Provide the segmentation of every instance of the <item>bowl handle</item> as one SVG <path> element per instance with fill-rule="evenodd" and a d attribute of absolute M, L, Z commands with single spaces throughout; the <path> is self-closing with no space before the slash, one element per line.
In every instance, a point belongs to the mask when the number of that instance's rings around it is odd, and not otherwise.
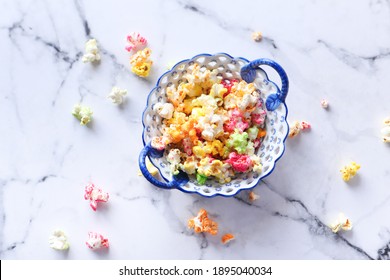
<path fill-rule="evenodd" d="M 279 105 L 285 101 L 288 92 L 289 84 L 288 78 L 286 73 L 282 67 L 279 64 L 272 60 L 264 58 L 262 58 L 250 62 L 246 65 L 241 68 L 241 76 L 245 81 L 249 83 L 253 82 L 256 76 L 256 71 L 260 65 L 266 65 L 271 67 L 279 74 L 282 85 L 280 90 L 277 86 L 277 94 L 271 94 L 267 97 L 266 102 L 266 107 L 268 111 L 273 111 L 278 108 Z"/>
<path fill-rule="evenodd" d="M 166 182 L 161 182 L 155 178 L 149 172 L 146 166 L 146 156 L 149 156 L 153 158 L 158 158 L 163 156 L 164 150 L 161 151 L 154 148 L 148 143 L 142 150 L 139 156 L 139 164 L 140 170 L 145 178 L 151 183 L 156 186 L 161 188 L 168 189 L 177 188 L 186 184 L 189 180 L 188 175 L 182 171 L 178 175 L 174 175 L 172 181 Z"/>

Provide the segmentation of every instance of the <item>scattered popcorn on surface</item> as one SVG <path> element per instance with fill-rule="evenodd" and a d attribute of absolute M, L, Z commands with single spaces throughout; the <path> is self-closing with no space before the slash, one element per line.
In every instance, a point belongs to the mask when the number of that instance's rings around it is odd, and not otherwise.
<path fill-rule="evenodd" d="M 196 217 L 193 218 L 188 221 L 188 226 L 191 230 L 193 228 L 196 233 L 207 232 L 215 236 L 218 232 L 218 224 L 208 218 L 208 214 L 206 210 L 205 209 L 201 209 Z"/>
<path fill-rule="evenodd" d="M 261 32 L 253 32 L 252 34 L 252 38 L 255 42 L 259 42 L 261 41 L 263 37 Z"/>
<path fill-rule="evenodd" d="M 73 109 L 72 114 L 77 119 L 80 121 L 80 125 L 85 125 L 89 123 L 92 119 L 93 112 L 89 107 L 85 106 L 81 106 L 80 104 L 76 104 Z"/>
<path fill-rule="evenodd" d="M 348 231 L 352 229 L 352 222 L 342 213 L 340 213 L 338 218 L 337 222 L 331 225 L 330 227 L 334 233 L 336 233 L 341 229 L 345 231 Z"/>
<path fill-rule="evenodd" d="M 100 61 L 100 57 L 99 50 L 98 48 L 96 39 L 91 39 L 87 41 L 85 47 L 85 53 L 82 58 L 82 60 L 84 63 L 89 62 L 93 62 Z"/>
<path fill-rule="evenodd" d="M 224 244 L 226 244 L 230 242 L 235 239 L 235 236 L 233 234 L 229 233 L 228 233 L 224 235 L 223 235 L 221 239 L 221 242 Z"/>
<path fill-rule="evenodd" d="M 138 33 L 134 32 L 133 34 L 127 36 L 127 41 L 128 45 L 124 48 L 129 52 L 136 50 L 145 46 L 146 46 L 147 42 L 147 40 Z"/>
<path fill-rule="evenodd" d="M 115 104 L 119 104 L 118 105 L 123 103 L 124 96 L 128 95 L 127 94 L 127 90 L 125 89 L 121 89 L 117 87 L 113 87 L 110 93 L 107 97 L 109 99 Z"/>
<path fill-rule="evenodd" d="M 304 121 L 298 122 L 299 121 L 294 121 L 292 125 L 290 126 L 289 137 L 292 138 L 298 135 L 301 131 L 310 129 L 311 127 L 311 126 L 308 122 Z"/>
<path fill-rule="evenodd" d="M 325 109 L 327 109 L 329 106 L 328 101 L 326 99 L 322 99 L 320 105 L 321 103 L 321 107 Z"/>
<path fill-rule="evenodd" d="M 384 120 L 384 123 L 385 127 L 381 129 L 382 138 L 383 142 L 388 143 L 390 143 L 390 118 L 388 118 Z"/>
<path fill-rule="evenodd" d="M 249 201 L 253 202 L 254 201 L 259 199 L 261 197 L 252 191 L 250 191 L 249 194 Z"/>
<path fill-rule="evenodd" d="M 360 169 L 360 165 L 355 162 L 351 162 L 350 164 L 342 168 L 340 171 L 342 173 L 342 177 L 344 181 L 348 181 L 358 173 L 356 172 Z"/>
<path fill-rule="evenodd" d="M 302 130 L 306 130 L 311 128 L 311 126 L 308 122 L 304 121 L 302 121 L 301 124 L 301 128 Z"/>
<path fill-rule="evenodd" d="M 103 248 L 109 248 L 109 242 L 107 238 L 105 238 L 100 234 L 93 232 L 89 232 L 88 235 L 88 239 L 86 242 L 86 244 L 90 249 L 95 250 Z"/>
<path fill-rule="evenodd" d="M 131 56 L 130 60 L 130 64 L 132 65 L 131 71 L 137 75 L 141 77 L 145 77 L 149 76 L 149 74 L 151 67 L 153 63 L 150 59 L 151 51 L 149 48 L 145 48 L 145 49 L 137 51 L 138 52 Z"/>
<path fill-rule="evenodd" d="M 84 196 L 85 200 L 89 200 L 90 201 L 90 205 L 93 210 L 96 211 L 98 202 L 107 202 L 109 198 L 109 194 L 105 192 L 103 192 L 100 188 L 94 187 L 96 186 L 92 183 L 89 183 L 85 188 L 85 192 Z"/>
<path fill-rule="evenodd" d="M 68 242 L 67 237 L 63 231 L 61 230 L 55 230 L 51 236 L 49 237 L 49 241 L 50 247 L 56 250 L 68 250 L 70 246 L 70 245 Z"/>
<path fill-rule="evenodd" d="M 255 155 L 255 151 L 260 145 L 266 134 L 264 127 L 266 116 L 264 104 L 254 84 L 234 79 L 228 80 L 221 77 L 216 69 L 211 70 L 194 63 L 183 76 L 183 81 L 177 85 L 173 84 L 167 87 L 165 91 L 167 98 L 166 102 L 161 101 L 153 105 L 153 109 L 162 119 L 162 135 L 152 138 L 151 144 L 153 148 L 161 150 L 165 149 L 168 156 L 173 174 L 178 174 L 180 170 L 194 175 L 199 185 L 203 185 L 209 179 L 215 179 L 221 184 L 229 182 L 237 173 L 252 172 L 261 173 L 262 167 L 259 157 Z"/>

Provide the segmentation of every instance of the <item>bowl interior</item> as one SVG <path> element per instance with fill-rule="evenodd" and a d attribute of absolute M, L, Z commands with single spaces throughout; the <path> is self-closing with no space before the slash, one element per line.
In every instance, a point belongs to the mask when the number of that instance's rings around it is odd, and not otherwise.
<path fill-rule="evenodd" d="M 251 172 L 240 174 L 234 178 L 230 183 L 222 184 L 215 180 L 207 180 L 205 185 L 198 185 L 195 176 L 190 176 L 190 182 L 181 188 L 182 191 L 189 192 L 195 192 L 208 197 L 218 195 L 227 196 L 231 196 L 235 194 L 240 190 L 253 188 L 263 178 L 269 175 L 273 170 L 275 166 L 275 162 L 281 157 L 285 149 L 284 142 L 288 133 L 288 125 L 286 121 L 287 113 L 287 107 L 283 102 L 274 112 L 267 111 L 265 127 L 267 133 L 260 147 L 257 148 L 256 153 L 260 158 L 263 166 L 263 170 L 260 174 Z M 248 63 L 248 60 L 241 58 L 233 58 L 226 54 L 221 54 L 213 55 L 203 54 L 195 57 L 191 59 L 182 61 L 177 64 L 169 71 L 162 75 L 158 81 L 156 86 L 149 94 L 146 108 L 143 115 L 143 123 L 144 125 L 143 138 L 144 145 L 150 142 L 153 137 L 162 135 L 162 119 L 157 113 L 153 111 L 153 105 L 159 102 L 167 102 L 166 88 L 174 84 L 177 86 L 183 81 L 183 76 L 187 71 L 190 66 L 196 63 L 211 70 L 215 68 L 224 79 L 241 79 L 240 72 L 241 67 Z M 273 82 L 269 81 L 267 75 L 263 70 L 259 69 L 254 83 L 259 92 L 264 104 L 268 94 L 277 92 L 277 87 Z M 165 180 L 170 181 L 172 177 L 169 167 L 169 164 L 165 156 L 160 158 L 150 158 L 151 162 L 159 169 L 161 175 Z"/>

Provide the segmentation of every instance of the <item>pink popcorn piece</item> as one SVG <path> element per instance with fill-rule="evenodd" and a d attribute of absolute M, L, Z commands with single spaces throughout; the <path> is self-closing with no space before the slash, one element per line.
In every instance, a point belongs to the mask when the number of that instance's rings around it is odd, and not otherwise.
<path fill-rule="evenodd" d="M 231 152 L 229 155 L 229 159 L 225 161 L 230 164 L 235 171 L 242 172 L 247 172 L 250 168 L 252 165 L 252 161 L 248 155 L 242 154 L 238 154 L 235 152 Z"/>
<path fill-rule="evenodd" d="M 308 122 L 304 121 L 302 121 L 301 124 L 302 130 L 306 130 L 311 128 L 311 126 Z"/>
<path fill-rule="evenodd" d="M 134 51 L 144 46 L 146 46 L 147 42 L 147 40 L 143 37 L 140 34 L 140 33 L 135 32 L 130 35 L 127 36 L 127 40 L 128 44 L 125 48 L 128 52 L 132 52 L 134 49 Z"/>
<path fill-rule="evenodd" d="M 102 189 L 95 187 L 96 186 L 92 183 L 89 183 L 85 188 L 85 192 L 84 196 L 85 200 L 89 200 L 90 201 L 90 205 L 93 210 L 96 211 L 98 202 L 107 202 L 109 198 L 109 194 L 105 192 L 102 191 Z"/>
<path fill-rule="evenodd" d="M 103 248 L 109 248 L 109 242 L 107 238 L 100 234 L 95 232 L 89 232 L 88 235 L 88 239 L 86 242 L 86 244 L 90 249 L 95 250 Z"/>

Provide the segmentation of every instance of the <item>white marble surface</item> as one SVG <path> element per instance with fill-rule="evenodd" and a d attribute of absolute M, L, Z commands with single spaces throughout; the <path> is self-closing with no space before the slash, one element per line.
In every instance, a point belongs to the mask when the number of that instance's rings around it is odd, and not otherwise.
<path fill-rule="evenodd" d="M 1 259 L 377 259 L 379 249 L 390 245 L 390 171 L 389 164 L 390 146 L 381 142 L 380 135 L 382 120 L 390 115 L 389 75 L 390 69 L 390 3 L 384 0 L 360 1 L 239 1 L 240 5 L 231 1 L 124 1 L 96 1 L 0 0 L 0 7 L 0 255 Z M 212 53 L 223 52 L 252 59 L 266 57 L 276 60 L 286 69 L 291 83 L 287 104 L 289 109 L 289 120 L 308 120 L 313 129 L 287 141 L 286 152 L 271 175 L 254 190 L 262 198 L 252 203 L 248 202 L 247 192 L 228 199 L 219 197 L 210 199 L 175 191 L 159 190 L 138 175 L 137 157 L 142 147 L 140 122 L 147 95 L 168 64 L 203 52 Z M 138 79 L 129 71 L 128 54 L 124 49 L 126 34 L 138 30 L 149 40 L 155 62 L 150 78 Z M 186 228 L 186 221 L 202 207 L 221 225 L 218 237 L 194 233 Z M 83 187 L 90 180 L 111 193 L 110 202 L 93 212 L 83 197 Z M 90 38 L 96 38 L 101 46 L 102 58 L 100 65 L 83 64 L 81 60 L 85 42 Z M 89 127 L 81 127 L 70 113 L 74 104 L 80 101 L 94 109 L 94 120 Z M 93 252 L 84 245 L 89 230 L 101 232 L 111 240 L 109 251 Z M 48 237 L 55 228 L 62 228 L 69 237 L 71 248 L 64 254 L 48 247 Z M 340 212 L 346 213 L 355 225 L 352 231 L 333 234 L 327 226 Z M 342 181 L 339 169 L 353 159 L 362 165 L 359 175 L 348 183 Z M 114 85 L 128 89 L 127 102 L 118 108 L 105 98 Z M 237 239 L 225 247 L 219 240 L 221 233 L 233 232 Z M 262 31 L 266 38 L 259 44 L 251 40 L 252 31 Z M 329 99 L 330 107 L 326 112 L 319 104 L 322 98 Z"/>

